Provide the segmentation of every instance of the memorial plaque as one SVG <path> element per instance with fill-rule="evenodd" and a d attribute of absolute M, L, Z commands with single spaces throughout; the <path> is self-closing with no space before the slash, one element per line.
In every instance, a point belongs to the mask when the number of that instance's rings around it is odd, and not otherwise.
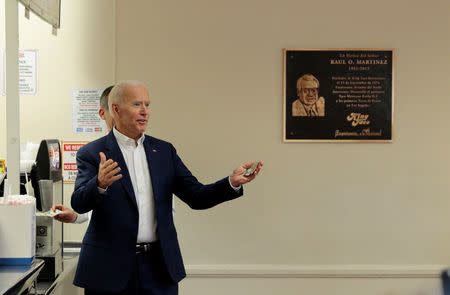
<path fill-rule="evenodd" d="M 393 49 L 284 49 L 284 142 L 291 142 L 389 142 L 393 141 L 392 130 L 393 108 Z"/>

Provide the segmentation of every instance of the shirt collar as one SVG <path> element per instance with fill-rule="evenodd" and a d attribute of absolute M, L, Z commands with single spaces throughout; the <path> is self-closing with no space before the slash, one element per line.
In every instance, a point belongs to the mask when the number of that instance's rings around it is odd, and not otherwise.
<path fill-rule="evenodd" d="M 304 107 L 306 111 L 311 111 L 309 110 L 317 111 L 317 109 L 316 104 L 310 105 L 303 104 Z"/>
<path fill-rule="evenodd" d="M 116 139 L 119 144 L 125 147 L 130 147 L 128 146 L 135 147 L 136 147 L 135 140 L 125 135 L 120 132 L 114 127 L 113 129 L 113 133 Z M 140 138 L 137 141 L 138 145 L 144 144 L 143 143 L 145 139 L 145 135 L 146 134 L 142 133 Z"/>
<path fill-rule="evenodd" d="M 312 109 L 314 106 L 315 105 L 311 105 L 303 104 L 304 108 L 307 110 Z"/>

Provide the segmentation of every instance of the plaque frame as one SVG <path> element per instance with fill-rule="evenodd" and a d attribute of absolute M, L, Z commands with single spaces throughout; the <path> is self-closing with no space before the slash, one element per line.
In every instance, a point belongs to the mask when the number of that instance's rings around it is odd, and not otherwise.
<path fill-rule="evenodd" d="M 394 49 L 366 48 L 346 48 L 320 49 L 284 48 L 283 53 L 284 70 L 283 75 L 283 142 L 393 142 L 394 90 Z"/>

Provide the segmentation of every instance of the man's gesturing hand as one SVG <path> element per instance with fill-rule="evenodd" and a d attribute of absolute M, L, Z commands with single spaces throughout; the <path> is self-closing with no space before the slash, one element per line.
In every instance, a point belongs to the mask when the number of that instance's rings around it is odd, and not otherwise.
<path fill-rule="evenodd" d="M 105 189 L 118 179 L 122 178 L 122 174 L 116 174 L 119 173 L 121 169 L 118 165 L 117 163 L 110 159 L 107 160 L 105 154 L 102 152 L 99 153 L 101 162 L 100 160 L 98 175 L 98 187 Z"/>
<path fill-rule="evenodd" d="M 230 177 L 230 181 L 232 185 L 232 186 L 237 187 L 253 180 L 260 171 L 263 165 L 263 161 L 260 161 L 254 173 L 249 176 L 244 176 L 244 172 L 252 166 L 254 162 L 251 162 L 241 165 L 235 169 Z"/>

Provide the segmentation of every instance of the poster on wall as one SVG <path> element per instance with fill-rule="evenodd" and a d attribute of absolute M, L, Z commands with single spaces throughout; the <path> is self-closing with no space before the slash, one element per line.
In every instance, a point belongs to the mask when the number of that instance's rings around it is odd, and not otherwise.
<path fill-rule="evenodd" d="M 77 174 L 77 170 L 76 157 L 77 151 L 83 146 L 89 142 L 87 141 L 62 141 L 62 159 L 63 165 L 62 167 L 63 181 L 68 183 L 75 182 Z"/>
<path fill-rule="evenodd" d="M 18 64 L 19 76 L 19 95 L 37 95 L 38 76 L 37 67 L 37 50 L 19 50 Z M 0 95 L 6 95 L 6 50 L 0 50 L 1 59 L 0 62 L 1 69 L 0 70 Z"/>
<path fill-rule="evenodd" d="M 98 113 L 100 106 L 99 100 L 104 88 L 96 88 L 94 89 L 72 89 L 72 119 L 73 133 L 80 134 L 86 133 L 95 134 L 101 134 L 107 131 L 105 122 L 101 119 Z"/>
<path fill-rule="evenodd" d="M 19 93 L 22 95 L 36 95 L 37 93 L 38 78 L 37 77 L 37 50 L 19 50 Z"/>
<path fill-rule="evenodd" d="M 392 142 L 393 100 L 393 49 L 284 49 L 283 109 L 284 125 L 284 142 Z"/>

